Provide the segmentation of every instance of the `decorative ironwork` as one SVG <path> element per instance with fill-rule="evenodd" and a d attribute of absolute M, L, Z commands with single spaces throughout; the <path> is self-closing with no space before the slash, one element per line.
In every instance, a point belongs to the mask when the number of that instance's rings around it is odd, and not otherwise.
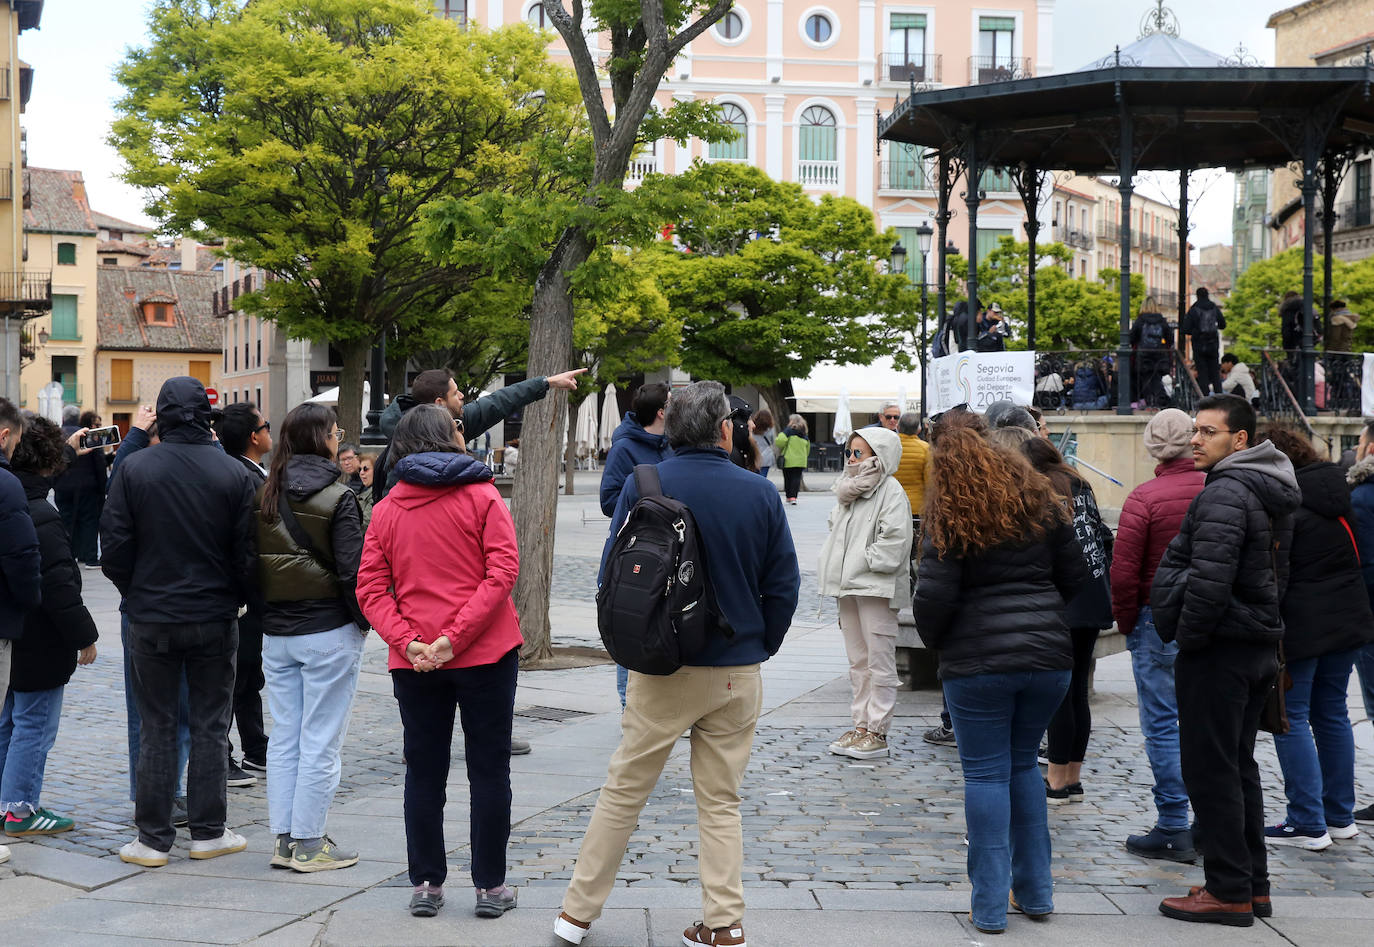
<path fill-rule="evenodd" d="M 1030 57 L 983 56 L 969 56 L 968 60 L 969 68 L 969 85 L 987 84 L 1017 80 L 1034 77 Z"/>
<path fill-rule="evenodd" d="M 1093 62 L 1091 68 L 1096 69 L 1118 68 L 1125 67 L 1138 67 L 1142 64 L 1136 59 L 1129 55 L 1122 56 L 1119 45 L 1115 47 L 1114 52 Z"/>
<path fill-rule="evenodd" d="M 1244 43 L 1240 42 L 1231 56 L 1221 59 L 1217 67 L 1230 68 L 1257 68 L 1263 66 L 1262 62 L 1245 47 Z"/>
<path fill-rule="evenodd" d="M 1140 29 L 1139 40 L 1155 34 L 1162 34 L 1177 37 L 1180 31 L 1178 18 L 1172 10 L 1164 5 L 1164 0 L 1156 0 L 1156 8 L 1143 16 Z"/>

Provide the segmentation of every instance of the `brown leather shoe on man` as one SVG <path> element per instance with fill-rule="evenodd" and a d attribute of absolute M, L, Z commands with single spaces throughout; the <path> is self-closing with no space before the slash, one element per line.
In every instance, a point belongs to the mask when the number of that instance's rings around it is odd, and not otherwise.
<path fill-rule="evenodd" d="M 1229 926 L 1248 927 L 1254 924 L 1254 915 L 1250 902 L 1225 902 L 1218 899 L 1204 888 L 1191 890 L 1188 896 L 1163 899 L 1159 906 L 1160 912 L 1170 918 L 1191 922 L 1214 923 Z"/>
<path fill-rule="evenodd" d="M 686 947 L 696 947 L 701 944 L 707 947 L 747 947 L 741 921 L 726 927 L 711 929 L 701 922 L 683 932 L 683 942 Z"/>
<path fill-rule="evenodd" d="M 1251 904 L 1252 912 L 1257 919 L 1269 918 L 1273 916 L 1272 898 L 1268 895 L 1252 896 Z M 1194 886 L 1189 889 L 1189 896 L 1194 896 L 1203 890 L 1204 886 Z"/>

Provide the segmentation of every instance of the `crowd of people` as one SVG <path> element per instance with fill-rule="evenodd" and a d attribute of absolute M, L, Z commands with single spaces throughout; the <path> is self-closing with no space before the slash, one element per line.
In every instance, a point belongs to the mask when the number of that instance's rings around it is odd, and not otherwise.
<path fill-rule="evenodd" d="M 1123 842 L 1132 855 L 1203 864 L 1204 883 L 1159 905 L 1170 918 L 1243 926 L 1272 913 L 1266 844 L 1321 850 L 1374 822 L 1374 805 L 1357 809 L 1346 685 L 1357 666 L 1374 716 L 1374 424 L 1366 430 L 1349 471 L 1322 459 L 1307 437 L 1278 425 L 1260 429 L 1248 399 L 1213 394 L 1192 417 L 1166 408 L 1145 425 L 1143 447 L 1160 465 L 1127 499 L 1116 535 L 1104 523 L 1091 486 L 1058 451 L 1036 409 L 999 402 L 981 416 L 960 406 L 930 420 L 885 403 L 873 424 L 848 435 L 817 571 L 818 593 L 837 598 L 852 691 L 851 725 L 828 750 L 859 761 L 887 758 L 898 685 L 895 658 L 898 610 L 912 605 L 918 634 L 938 658 L 946 713 L 925 739 L 957 748 L 964 778 L 972 924 L 984 933 L 1005 930 L 1009 910 L 1040 920 L 1054 912 L 1048 806 L 1080 801 L 1091 728 L 1088 689 L 1096 637 L 1114 621 L 1127 635 L 1158 819 Z M 424 372 L 383 416 L 389 444 L 375 456 L 349 445 L 332 409 L 307 402 L 288 413 L 277 433 L 251 403 L 213 413 L 199 381 L 170 378 L 153 408 L 142 408 L 113 458 L 99 522 L 98 564 L 120 592 L 136 834 L 119 858 L 149 868 L 167 864 L 178 826 L 189 827 L 191 859 L 242 852 L 248 843 L 227 825 L 227 788 L 266 775 L 273 867 L 305 873 L 351 867 L 361 854 L 331 839 L 327 826 L 367 632 L 385 640 L 406 758 L 404 806 L 412 914 L 432 917 L 443 907 L 448 868 L 443 823 L 455 722 L 462 722 L 476 915 L 497 918 L 518 904 L 505 876 L 511 805 L 512 722 L 521 632 L 510 594 L 520 569 L 513 522 L 486 465 L 466 451 L 466 439 L 553 389 L 575 387 L 577 372 L 535 379 L 467 404 L 447 371 Z M 640 498 L 634 466 L 654 464 L 663 491 L 693 510 L 721 633 L 673 675 L 619 674 L 623 729 L 554 928 L 567 943 L 580 943 L 600 914 L 640 814 L 675 742 L 688 732 L 701 838 L 702 921 L 684 932 L 684 944 L 744 945 L 740 789 L 761 705 L 760 665 L 780 649 L 797 605 L 801 575 L 786 514 L 810 451 L 806 421 L 794 414 L 783 429 L 711 381 L 674 389 L 648 383 L 635 394 L 606 461 L 599 501 L 612 520 L 606 551 Z M 71 674 L 96 658 L 96 627 L 82 601 L 77 534 L 47 500 L 65 470 L 93 453 L 81 435 L 0 400 L 0 707 L 0 799 L 9 836 L 67 832 L 74 822 L 41 806 L 42 776 Z M 1283 823 L 1266 827 L 1254 746 L 1283 664 L 1292 682 L 1276 741 L 1289 806 Z M 782 496 L 766 477 L 773 465 L 783 470 Z M 237 723 L 242 764 L 228 739 Z"/>

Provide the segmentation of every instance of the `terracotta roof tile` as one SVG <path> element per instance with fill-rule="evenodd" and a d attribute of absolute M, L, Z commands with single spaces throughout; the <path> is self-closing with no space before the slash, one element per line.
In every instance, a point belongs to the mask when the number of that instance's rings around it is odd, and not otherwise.
<path fill-rule="evenodd" d="M 213 273 L 130 267 L 103 266 L 97 268 L 97 309 L 98 347 L 103 350 L 126 350 L 220 352 L 222 348 L 222 326 L 213 316 L 212 297 L 218 288 L 219 276 Z M 146 301 L 175 303 L 175 324 L 171 326 L 148 325 L 142 317 L 141 304 Z"/>
<path fill-rule="evenodd" d="M 88 201 L 81 172 L 31 167 L 28 170 L 31 206 L 24 210 L 25 229 L 37 232 L 83 234 L 95 234 L 97 229 Z"/>

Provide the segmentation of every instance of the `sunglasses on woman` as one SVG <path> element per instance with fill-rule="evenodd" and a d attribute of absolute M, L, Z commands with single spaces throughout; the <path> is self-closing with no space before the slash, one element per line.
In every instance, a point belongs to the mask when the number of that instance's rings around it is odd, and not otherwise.
<path fill-rule="evenodd" d="M 861 459 L 865 454 L 864 449 L 860 448 L 842 450 L 843 456 L 847 458 Z"/>

